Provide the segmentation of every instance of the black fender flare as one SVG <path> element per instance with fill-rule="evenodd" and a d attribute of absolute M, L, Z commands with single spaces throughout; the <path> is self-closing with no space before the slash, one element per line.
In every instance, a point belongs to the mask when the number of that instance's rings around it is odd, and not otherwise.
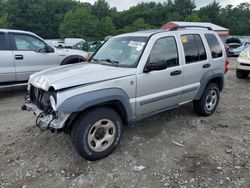
<path fill-rule="evenodd" d="M 82 56 L 78 55 L 71 55 L 67 57 L 63 59 L 63 60 L 60 64 L 60 66 L 68 64 L 72 64 L 70 62 L 74 60 L 80 60 L 77 62 L 82 62 L 87 60 Z"/>
<path fill-rule="evenodd" d="M 81 112 L 89 108 L 107 103 L 118 102 L 121 104 L 126 114 L 126 118 L 127 122 L 130 122 L 133 118 L 133 113 L 129 98 L 126 92 L 119 88 L 110 88 L 108 89 L 104 89 L 93 91 L 72 96 L 65 100 L 58 108 L 59 111 L 74 113 L 77 112 Z"/>
<path fill-rule="evenodd" d="M 220 84 L 221 88 L 219 88 L 221 92 L 223 90 L 224 84 L 224 71 L 223 71 L 219 69 L 214 69 L 216 70 L 212 70 L 205 73 L 202 78 L 200 82 L 200 87 L 195 97 L 195 100 L 199 100 L 201 97 L 203 93 L 206 88 L 207 84 L 213 79 L 216 78 L 220 78 L 220 82 L 221 82 Z"/>

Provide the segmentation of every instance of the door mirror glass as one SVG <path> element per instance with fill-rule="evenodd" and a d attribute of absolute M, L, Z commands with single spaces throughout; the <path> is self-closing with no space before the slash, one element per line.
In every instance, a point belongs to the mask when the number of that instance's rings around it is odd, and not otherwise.
<path fill-rule="evenodd" d="M 54 53 L 54 48 L 50 47 L 52 46 L 46 45 L 45 48 L 45 52 L 48 53 Z"/>
<path fill-rule="evenodd" d="M 166 69 L 168 66 L 168 64 L 166 60 L 159 60 L 151 63 L 149 63 L 146 65 L 146 69 L 143 71 L 146 72 L 157 71 Z"/>

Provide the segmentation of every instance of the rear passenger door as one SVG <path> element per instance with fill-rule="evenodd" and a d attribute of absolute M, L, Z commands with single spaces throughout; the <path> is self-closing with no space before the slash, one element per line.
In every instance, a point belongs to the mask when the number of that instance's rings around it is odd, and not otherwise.
<path fill-rule="evenodd" d="M 11 50 L 10 42 L 8 36 L 8 34 L 3 32 L 0 32 L 0 83 L 7 82 L 12 82 L 16 81 L 15 68 L 14 63 L 14 59 L 13 54 Z"/>
<path fill-rule="evenodd" d="M 213 58 L 209 61 L 211 61 L 211 69 L 217 69 L 219 68 L 223 70 L 221 71 L 224 71 L 225 61 L 225 57 L 223 55 L 222 47 L 219 42 L 220 39 L 215 36 L 214 34 L 208 33 L 204 35 L 206 36 L 205 37 L 207 42 L 210 50 L 210 57 Z"/>
<path fill-rule="evenodd" d="M 210 70 L 211 65 L 208 60 L 206 51 L 203 43 L 202 36 L 198 34 L 183 34 L 181 35 L 180 36 L 181 42 L 183 46 L 184 56 L 185 60 L 184 58 L 185 63 L 183 68 L 184 76 L 183 96 L 182 101 L 183 103 L 188 102 L 193 100 L 200 86 L 200 82 L 205 72 Z"/>

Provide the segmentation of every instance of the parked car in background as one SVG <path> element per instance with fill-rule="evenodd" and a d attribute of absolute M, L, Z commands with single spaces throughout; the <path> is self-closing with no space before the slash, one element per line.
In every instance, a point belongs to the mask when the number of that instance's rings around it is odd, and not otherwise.
<path fill-rule="evenodd" d="M 228 45 L 229 49 L 229 56 L 240 56 L 238 55 L 242 52 L 241 51 L 250 46 L 250 43 L 248 41 L 244 41 L 241 39 L 234 37 L 229 37 L 231 38 L 227 38 L 225 42 Z"/>
<path fill-rule="evenodd" d="M 72 47 L 79 43 L 83 43 L 86 41 L 84 39 L 80 38 L 65 38 L 64 41 L 64 47 L 67 48 L 74 48 Z"/>
<path fill-rule="evenodd" d="M 250 42 L 244 42 L 241 44 L 236 44 L 238 43 L 233 44 L 235 43 L 229 45 L 229 55 L 232 56 L 239 56 L 242 51 L 246 48 L 250 46 Z"/>
<path fill-rule="evenodd" d="M 65 44 L 64 41 L 60 41 L 58 42 L 56 47 L 59 48 L 65 48 Z"/>
<path fill-rule="evenodd" d="M 51 45 L 58 48 L 63 48 L 64 46 L 64 41 L 60 39 L 48 39 L 44 41 Z"/>
<path fill-rule="evenodd" d="M 250 72 L 250 47 L 247 48 L 242 51 L 237 59 L 236 75 L 238 77 L 236 78 L 243 79 L 248 77 Z"/>
<path fill-rule="evenodd" d="M 76 44 L 73 48 L 74 49 L 78 49 L 88 52 L 89 54 L 93 54 L 103 43 L 105 41 L 88 41 L 86 42 L 81 42 Z"/>
<path fill-rule="evenodd" d="M 17 84 L 18 83 L 24 83 L 28 80 L 30 75 L 36 72 L 46 69 L 62 65 L 71 64 L 81 62 L 88 58 L 88 53 L 80 50 L 62 49 L 57 49 L 51 45 L 47 43 L 41 38 L 33 33 L 25 31 L 15 30 L 0 29 L 0 87 L 3 87 Z"/>
<path fill-rule="evenodd" d="M 192 101 L 196 113 L 202 116 L 209 116 L 216 110 L 224 84 L 224 76 L 228 69 L 227 55 L 223 43 L 215 31 L 203 29 L 180 29 L 176 28 L 172 30 L 153 30 L 124 34 L 111 38 L 100 47 L 90 60 L 84 63 L 60 67 L 33 74 L 30 78 L 25 103 L 22 109 L 32 111 L 36 116 L 36 123 L 42 130 L 63 131 L 70 133 L 71 139 L 74 147 L 81 156 L 88 160 L 96 160 L 104 158 L 113 152 L 121 139 L 124 125 L 129 124 L 163 111 L 175 108 Z"/>

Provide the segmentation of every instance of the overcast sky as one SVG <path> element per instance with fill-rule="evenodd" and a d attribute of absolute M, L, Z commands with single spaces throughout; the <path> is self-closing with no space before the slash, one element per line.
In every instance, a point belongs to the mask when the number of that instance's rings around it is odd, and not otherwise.
<path fill-rule="evenodd" d="M 154 0 L 106 0 L 110 5 L 112 7 L 116 7 L 118 11 L 128 9 L 129 7 L 137 4 L 141 2 L 150 2 Z M 242 3 L 242 2 L 246 2 L 250 3 L 250 0 L 216 0 L 223 6 L 224 6 L 228 4 L 236 5 Z M 213 1 L 214 0 L 195 0 L 198 8 L 206 5 Z M 94 0 L 80 0 L 83 2 L 88 2 L 92 4 L 96 1 Z M 167 0 L 155 0 L 155 2 L 164 2 Z"/>

